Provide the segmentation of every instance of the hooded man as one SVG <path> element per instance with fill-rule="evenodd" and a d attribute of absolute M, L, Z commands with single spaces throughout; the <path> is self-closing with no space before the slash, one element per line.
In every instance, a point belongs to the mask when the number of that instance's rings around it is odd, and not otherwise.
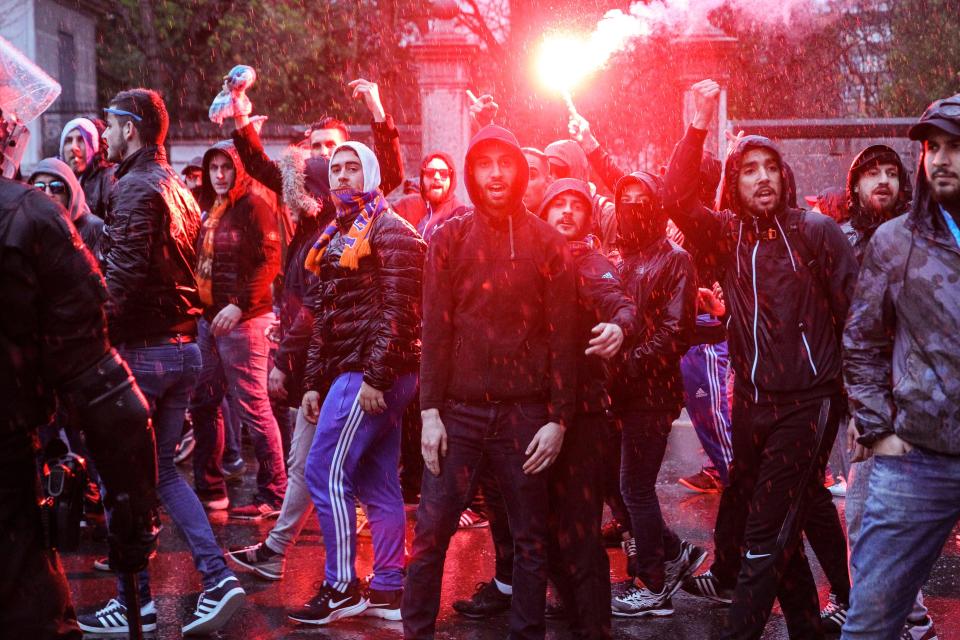
<path fill-rule="evenodd" d="M 326 553 L 325 579 L 317 594 L 302 608 L 289 614 L 291 620 L 320 626 L 341 618 L 362 614 L 399 621 L 403 582 L 405 515 L 397 470 L 401 445 L 400 418 L 416 391 L 420 355 L 421 277 L 426 246 L 415 230 L 391 209 L 380 189 L 380 169 L 373 151 L 359 142 L 344 142 L 331 154 L 329 178 L 337 213 L 310 248 L 304 265 L 318 277 L 308 297 L 314 319 L 301 408 L 307 421 L 316 424 L 316 432 L 306 460 L 304 476 L 321 525 Z M 374 549 L 374 575 L 366 592 L 361 593 L 355 567 L 357 533 L 355 505 L 357 498 L 366 507 L 372 532 Z"/>
<path fill-rule="evenodd" d="M 90 210 L 96 216 L 104 220 L 108 210 L 110 191 L 115 181 L 114 166 L 105 160 L 100 152 L 101 146 L 101 135 L 93 121 L 87 118 L 80 117 L 69 121 L 62 130 L 60 138 L 60 157 L 70 168 L 79 181 L 84 191 L 87 204 Z"/>
<path fill-rule="evenodd" d="M 862 262 L 867 247 L 876 230 L 881 224 L 903 212 L 909 206 L 910 192 L 909 177 L 898 154 L 887 145 L 871 145 L 858 154 L 851 164 L 845 188 L 840 195 L 847 214 L 841 226 L 852 246 L 858 261 Z M 867 498 L 869 481 L 874 463 L 871 457 L 856 466 L 852 475 L 844 468 L 848 481 L 845 505 L 848 546 L 853 549 L 859 536 Z M 821 613 L 824 630 L 829 633 L 840 633 L 849 609 L 850 589 L 844 584 L 840 594 L 836 590 L 831 577 L 831 591 L 828 603 Z M 919 592 L 913 609 L 908 620 L 911 636 L 920 639 L 932 626 Z M 836 449 L 854 450 L 854 441 L 858 435 L 855 422 L 850 420 L 845 439 L 838 438 Z M 816 532 L 806 532 L 819 558 L 820 552 Z M 831 458 L 831 466 L 846 464 L 848 454 L 841 450 L 841 460 L 835 462 L 836 452 Z M 830 565 L 821 559 L 821 565 Z"/>
<path fill-rule="evenodd" d="M 543 638 L 546 578 L 545 551 L 548 519 L 546 470 L 559 454 L 565 428 L 573 423 L 576 389 L 576 291 L 573 271 L 563 237 L 522 205 L 528 179 L 527 163 L 512 132 L 490 124 L 476 133 L 467 150 L 464 176 L 474 211 L 449 219 L 433 233 L 424 273 L 423 361 L 421 371 L 422 449 L 426 468 L 403 604 L 404 636 L 409 639 L 433 638 L 439 606 L 444 559 L 462 510 L 475 493 L 479 475 L 489 468 L 501 491 L 516 542 L 510 631 L 514 638 Z"/>
<path fill-rule="evenodd" d="M 534 212 L 539 211 L 544 200 L 546 190 L 552 181 L 548 157 L 541 150 L 531 147 L 525 147 L 521 149 L 528 164 L 529 178 L 527 187 L 523 199 L 524 204 L 529 210 Z"/>
<path fill-rule="evenodd" d="M 836 222 L 822 215 L 789 207 L 789 178 L 783 158 L 770 139 L 750 135 L 737 142 L 727 159 L 718 213 L 698 203 L 699 169 L 707 126 L 719 100 L 720 85 L 707 79 L 692 87 L 697 109 L 690 129 L 675 150 L 665 178 L 666 208 L 701 261 L 716 269 L 725 293 L 729 318 L 729 346 L 736 378 L 733 411 L 733 460 L 729 486 L 723 494 L 717 519 L 716 560 L 710 572 L 687 581 L 685 590 L 715 598 L 736 586 L 724 638 L 760 638 L 775 599 L 779 600 L 792 637 L 821 638 L 816 587 L 800 541 L 806 507 L 823 489 L 822 476 L 843 409 L 839 340 L 857 271 L 853 252 Z"/>
<path fill-rule="evenodd" d="M 603 507 L 603 433 L 609 429 L 605 412 L 610 405 L 606 360 L 617 354 L 626 334 L 635 331 L 636 307 L 623 290 L 614 266 L 598 250 L 599 242 L 591 234 L 592 204 L 588 185 L 580 180 L 565 178 L 553 182 L 545 193 L 538 215 L 566 238 L 577 271 L 578 287 L 578 341 L 583 350 L 578 356 L 577 410 L 572 428 L 567 431 L 561 453 L 548 471 L 551 520 L 548 553 L 549 576 L 556 588 L 564 610 L 570 613 L 571 629 L 576 638 L 608 638 L 610 634 L 609 562 L 602 544 L 600 529 Z M 453 605 L 457 611 L 470 617 L 486 617 L 490 600 L 496 600 L 499 584 L 512 585 L 513 541 L 502 500 L 497 491 L 495 499 L 485 493 L 496 555 L 496 577 L 468 601 L 459 601 Z M 500 596 L 502 602 L 509 608 L 509 598 Z"/>
<path fill-rule="evenodd" d="M 416 228 L 422 237 L 428 241 L 433 229 L 449 217 L 463 213 L 467 209 L 456 197 L 455 192 L 457 181 L 453 160 L 448 154 L 437 151 L 426 156 L 421 165 L 419 183 L 419 194 L 406 196 L 397 201 L 394 208 L 399 215 Z"/>
<path fill-rule="evenodd" d="M 613 615 L 628 617 L 671 615 L 673 611 L 671 598 L 681 584 L 705 559 L 706 551 L 678 538 L 664 523 L 656 493 L 656 483 L 671 427 L 684 403 L 680 364 L 694 331 L 697 287 L 691 255 L 667 238 L 667 217 L 661 205 L 661 180 L 645 171 L 621 177 L 615 188 L 618 234 L 617 245 L 623 259 L 618 268 L 625 288 L 640 310 L 638 329 L 626 347 L 612 390 L 614 413 L 622 425 L 620 486 L 631 524 L 631 539 L 625 546 L 632 583 L 629 590 L 612 601 Z"/>
<path fill-rule="evenodd" d="M 203 310 L 198 339 L 203 365 L 191 406 L 196 444 L 193 460 L 196 491 L 208 505 L 219 502 L 223 510 L 228 504 L 225 481 L 220 466 L 222 436 L 217 434 L 223 423 L 217 419 L 217 411 L 227 389 L 236 397 L 241 419 L 251 434 L 259 464 L 258 485 L 254 503 L 230 510 L 231 517 L 254 519 L 279 511 L 287 484 L 279 427 L 270 406 L 266 385 L 268 344 L 265 332 L 273 321 L 271 285 L 279 269 L 280 244 L 275 211 L 253 188 L 253 182 L 245 170 L 233 143 L 226 141 L 212 145 L 201 159 L 204 173 L 199 201 L 204 214 L 202 229 L 198 240 L 197 283 Z"/>
<path fill-rule="evenodd" d="M 929 575 L 960 515 L 960 409 L 954 399 L 960 397 L 960 288 L 956 276 L 960 271 L 960 94 L 933 102 L 909 132 L 910 138 L 924 144 L 910 212 L 881 224 L 868 244 L 843 340 L 845 380 L 859 434 L 857 455 L 865 448 L 875 456 L 866 510 L 851 561 L 855 577 L 849 614 L 841 632 L 844 639 L 889 639 L 901 637 L 904 621 L 908 619 L 915 595 Z"/>
<path fill-rule="evenodd" d="M 558 140 L 548 145 L 544 150 L 549 162 L 551 180 L 567 177 L 578 179 L 590 184 L 591 198 L 593 209 L 593 232 L 600 238 L 604 252 L 608 253 L 615 244 L 617 236 L 615 203 L 596 193 L 596 186 L 589 182 L 590 176 L 590 165 L 586 155 L 578 143 L 573 140 Z"/>
<path fill-rule="evenodd" d="M 69 218 L 77 229 L 87 248 L 96 256 L 104 225 L 103 220 L 93 215 L 86 203 L 84 191 L 69 166 L 56 158 L 47 158 L 36 164 L 28 182 L 56 200 L 66 209 Z"/>

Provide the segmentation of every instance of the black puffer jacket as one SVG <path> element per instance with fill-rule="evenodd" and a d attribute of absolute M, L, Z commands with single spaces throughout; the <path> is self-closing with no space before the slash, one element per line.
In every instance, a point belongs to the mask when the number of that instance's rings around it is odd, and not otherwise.
<path fill-rule="evenodd" d="M 522 198 L 528 178 L 527 163 L 514 136 L 506 130 L 490 124 L 475 135 L 467 153 L 465 181 L 476 210 L 449 219 L 435 230 L 430 242 L 424 278 L 424 356 L 421 371 L 421 409 L 442 409 L 446 399 L 474 402 L 531 400 L 547 402 L 551 421 L 572 425 L 576 396 L 576 288 L 571 259 L 562 235 L 524 208 Z M 471 155 L 482 142 L 497 140 L 514 149 L 519 173 L 511 194 L 514 210 L 504 217 L 495 217 L 477 205 L 482 201 L 469 169 Z"/>
<path fill-rule="evenodd" d="M 200 225 L 198 204 L 167 162 L 164 149 L 148 145 L 123 160 L 116 168 L 117 183 L 111 192 L 109 212 L 101 245 L 107 285 L 110 295 L 108 314 L 111 341 L 116 345 L 131 341 L 180 333 L 192 335 L 196 333 L 196 318 L 199 314 L 199 304 L 194 273 L 196 242 Z"/>
<path fill-rule="evenodd" d="M 234 304 L 242 310 L 241 322 L 272 312 L 271 284 L 279 271 L 280 245 L 275 210 L 251 188 L 251 181 L 242 164 L 232 142 L 221 142 L 208 149 L 203 158 L 203 176 L 199 203 L 206 213 L 215 203 L 216 195 L 209 177 L 209 164 L 216 153 L 225 153 L 232 159 L 236 173 L 235 183 L 228 195 L 229 203 L 217 226 L 211 231 L 208 218 L 202 225 L 197 246 L 198 256 L 208 233 L 214 233 L 212 276 L 212 290 L 213 304 L 205 307 L 203 315 L 210 322 L 227 304 Z"/>
<path fill-rule="evenodd" d="M 0 344 L 0 433 L 15 431 L 28 432 L 47 422 L 53 407 L 51 389 L 79 375 L 109 352 L 103 304 L 106 299 L 106 289 L 98 267 L 62 208 L 47 196 L 26 185 L 0 177 L 0 292 Z"/>
<path fill-rule="evenodd" d="M 841 390 L 840 336 L 859 269 L 851 247 L 836 222 L 824 215 L 788 208 L 786 188 L 782 191 L 780 204 L 774 214 L 757 219 L 741 209 L 736 193 L 740 162 L 747 149 L 759 147 L 769 149 L 780 159 L 779 152 L 770 140 L 755 135 L 744 138 L 727 160 L 721 203 L 730 208 L 716 213 L 700 204 L 697 197 L 699 169 L 706 131 L 690 128 L 675 150 L 665 177 L 665 209 L 686 237 L 687 247 L 717 271 L 726 297 L 731 358 L 736 375 L 735 392 L 756 402 L 769 403 L 824 397 Z M 789 184 L 784 173 L 781 184 Z"/>
<path fill-rule="evenodd" d="M 358 269 L 340 265 L 346 237 L 356 218 L 356 211 L 348 216 L 338 211 L 337 228 L 321 258 L 319 275 L 308 295 L 308 304 L 313 312 L 313 329 L 307 357 L 304 384 L 305 390 L 323 391 L 338 375 L 347 372 L 362 372 L 364 382 L 381 391 L 389 390 L 399 375 L 416 372 L 420 362 L 421 284 L 426 246 L 413 227 L 388 208 L 378 215 L 367 235 L 372 253 L 360 258 Z M 376 163 L 373 153 L 362 145 L 347 142 L 358 153 L 362 163 Z M 376 182 L 371 178 L 365 188 L 376 191 Z M 374 175 L 369 167 L 364 167 L 365 177 Z"/>

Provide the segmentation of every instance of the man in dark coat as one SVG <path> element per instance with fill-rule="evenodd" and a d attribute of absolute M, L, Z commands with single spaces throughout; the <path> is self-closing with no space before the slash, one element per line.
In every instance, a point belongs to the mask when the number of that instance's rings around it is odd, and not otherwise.
<path fill-rule="evenodd" d="M 546 470 L 559 454 L 565 429 L 572 424 L 576 392 L 576 292 L 573 268 L 562 236 L 524 208 L 522 201 L 527 181 L 527 164 L 513 133 L 490 124 L 479 131 L 468 148 L 464 174 L 474 211 L 448 220 L 436 230 L 430 244 L 424 274 L 423 360 L 421 370 L 422 449 L 426 466 L 411 561 L 408 566 L 403 605 L 405 638 L 433 638 L 438 611 L 444 559 L 462 510 L 476 491 L 477 479 L 489 463 L 503 495 L 515 540 L 514 592 L 510 628 L 515 638 L 544 638 L 548 508 Z"/>
<path fill-rule="evenodd" d="M 707 79 L 692 88 L 698 109 L 690 129 L 675 150 L 665 178 L 665 208 L 686 238 L 688 247 L 719 274 L 728 307 L 730 353 L 736 375 L 733 412 L 733 461 L 729 486 L 722 495 L 715 536 L 717 557 L 710 572 L 687 581 L 684 589 L 710 598 L 735 587 L 724 638 L 760 638 L 775 599 L 779 599 L 792 637 L 821 637 L 817 591 L 804 553 L 800 535 L 809 502 L 824 489 L 821 480 L 843 409 L 839 340 L 858 268 L 852 250 L 836 222 L 825 216 L 789 207 L 789 178 L 781 155 L 770 139 L 749 135 L 738 142 L 726 161 L 719 213 L 701 205 L 697 196 L 700 165 L 708 121 L 719 99 L 720 86 Z"/>

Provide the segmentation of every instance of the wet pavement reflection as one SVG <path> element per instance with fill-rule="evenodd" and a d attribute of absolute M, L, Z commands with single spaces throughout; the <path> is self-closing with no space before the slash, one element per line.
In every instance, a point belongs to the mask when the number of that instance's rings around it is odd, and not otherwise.
<path fill-rule="evenodd" d="M 216 637 L 231 639 L 266 640 L 285 638 L 312 638 L 337 640 L 401 638 L 401 623 L 359 617 L 343 620 L 324 627 L 298 626 L 286 618 L 286 611 L 301 605 L 313 596 L 323 575 L 324 549 L 316 519 L 312 520 L 288 555 L 284 580 L 271 583 L 234 567 L 248 594 L 245 606 Z M 493 640 L 507 637 L 507 615 L 483 621 L 468 620 L 454 613 L 450 604 L 456 599 L 470 597 L 478 582 L 489 580 L 493 573 L 493 552 L 487 528 L 459 531 L 452 541 L 445 572 L 437 638 L 461 640 Z M 691 494 L 677 484 L 677 478 L 697 472 L 705 459 L 690 423 L 679 421 L 673 429 L 658 487 L 665 518 L 681 537 L 712 550 L 712 532 L 719 496 Z M 159 555 L 151 564 L 152 586 L 158 612 L 159 630 L 149 636 L 161 640 L 180 638 L 181 623 L 195 606 L 201 585 L 185 543 L 165 516 Z M 674 598 L 675 614 L 667 618 L 613 621 L 613 638 L 621 639 L 707 640 L 718 637 L 725 609 L 679 593 Z M 935 621 L 940 640 L 960 640 L 960 530 L 953 531 L 925 589 L 926 603 Z M 94 542 L 86 529 L 80 552 L 62 556 L 78 610 L 101 606 L 116 594 L 114 576 L 93 570 L 93 560 L 106 552 L 105 543 Z M 261 541 L 274 523 L 228 520 L 224 512 L 210 516 L 215 532 L 223 548 Z M 250 502 L 255 486 L 255 467 L 251 454 L 242 486 L 231 486 L 231 499 L 236 505 Z M 360 537 L 357 570 L 360 577 L 372 572 L 372 546 L 370 538 Z M 764 640 L 787 639 L 786 627 L 777 608 L 763 636 Z M 610 550 L 612 579 L 624 579 L 624 558 L 619 550 Z M 561 623 L 548 623 L 548 639 L 569 638 Z M 824 577 L 814 560 L 814 570 L 821 593 L 821 603 L 826 601 L 828 588 Z M 413 513 L 408 514 L 407 544 L 412 539 Z M 843 499 L 836 500 L 842 516 Z"/>

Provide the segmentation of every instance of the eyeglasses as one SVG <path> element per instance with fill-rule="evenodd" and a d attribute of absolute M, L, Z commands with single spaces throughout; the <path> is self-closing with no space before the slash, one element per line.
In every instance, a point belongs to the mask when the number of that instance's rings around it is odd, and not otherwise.
<path fill-rule="evenodd" d="M 38 181 L 33 183 L 34 187 L 39 190 L 48 192 L 56 195 L 60 195 L 66 192 L 68 186 L 63 182 L 58 180 L 54 180 L 49 182 Z"/>
<path fill-rule="evenodd" d="M 422 170 L 422 175 L 425 177 L 438 177 L 442 180 L 446 180 L 450 178 L 451 174 L 451 169 L 428 169 L 430 168 Z"/>
<path fill-rule="evenodd" d="M 933 103 L 929 106 L 921 117 L 921 121 L 928 118 L 942 117 L 953 118 L 960 117 L 960 102 L 952 97 L 939 100 Z"/>

